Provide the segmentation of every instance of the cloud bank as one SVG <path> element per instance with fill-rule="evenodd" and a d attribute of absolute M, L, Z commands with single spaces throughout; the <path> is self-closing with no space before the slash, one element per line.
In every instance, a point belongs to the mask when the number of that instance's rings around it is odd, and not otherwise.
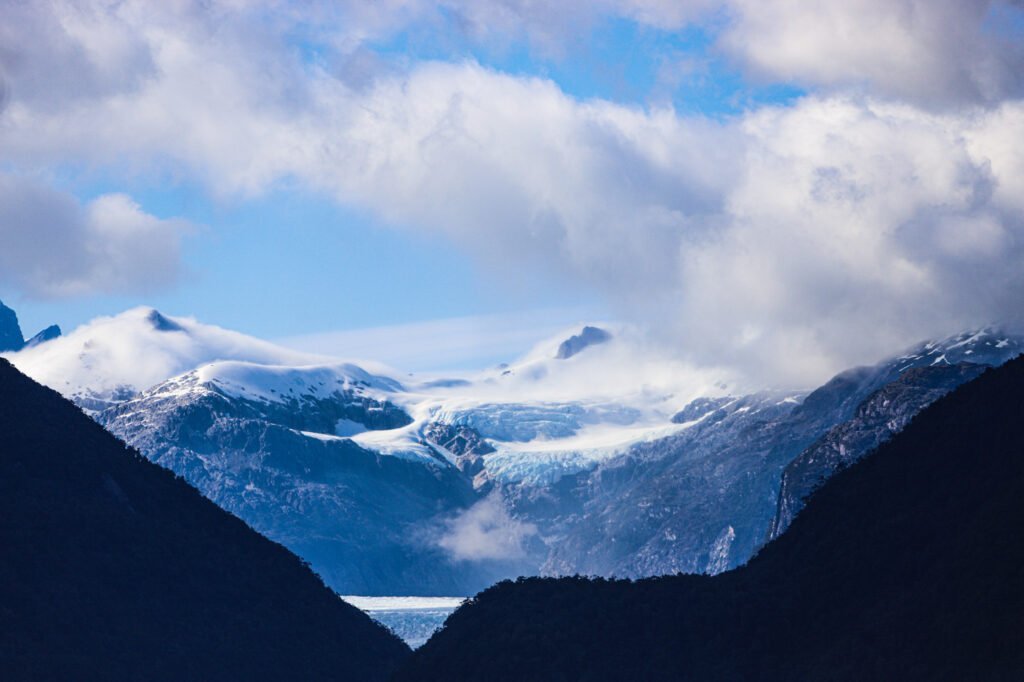
<path fill-rule="evenodd" d="M 444 233 L 496 268 L 539 267 L 597 291 L 622 315 L 698 362 L 736 365 L 765 382 L 810 383 L 848 364 L 868 361 L 918 339 L 992 321 L 1020 322 L 1024 280 L 1024 115 L 1019 2 L 863 0 L 848 3 L 733 0 L 725 5 L 644 1 L 569 4 L 559 10 L 516 1 L 434 4 L 408 0 L 373 9 L 357 4 L 313 4 L 299 17 L 287 5 L 179 3 L 148 12 L 141 3 L 19 5 L 54 46 L 45 54 L 4 34 L 5 102 L 0 147 L 11 164 L 32 171 L 69 163 L 196 178 L 217 195 L 247 197 L 294 182 L 380 215 L 398 228 Z M 672 109 L 575 99 L 545 78 L 504 74 L 471 61 L 425 62 L 378 70 L 371 57 L 357 79 L 349 67 L 373 40 L 419 24 L 458 28 L 469 41 L 520 33 L 541 49 L 553 49 L 604 16 L 619 16 L 665 31 L 696 23 L 714 34 L 713 48 L 757 78 L 800 84 L 812 92 L 788 105 L 763 106 L 722 119 L 683 115 Z M 137 280 L 80 266 L 84 274 L 57 285 L 51 293 L 114 288 Z M 32 85 L 57 68 L 81 68 L 80 87 L 58 102 Z M 128 262 L 137 229 L 104 233 L 115 247 L 105 262 Z M 174 257 L 177 231 L 152 218 L 146 229 Z M 102 232 L 93 213 L 117 213 L 102 205 L 78 212 L 76 233 Z M 23 287 L 45 287 L 45 279 L 6 268 L 4 276 Z M 314 57 L 288 40 L 301 31 Z M 174 270 L 163 260 L 144 268 L 157 274 Z"/>

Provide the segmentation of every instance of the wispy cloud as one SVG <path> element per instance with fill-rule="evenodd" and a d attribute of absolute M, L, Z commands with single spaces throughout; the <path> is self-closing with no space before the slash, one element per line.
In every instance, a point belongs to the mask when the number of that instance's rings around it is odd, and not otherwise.
<path fill-rule="evenodd" d="M 514 519 L 509 513 L 499 494 L 493 493 L 445 523 L 443 531 L 437 543 L 443 549 L 456 561 L 512 560 L 522 558 L 526 552 L 525 543 L 538 532 L 535 525 Z"/>
<path fill-rule="evenodd" d="M 549 309 L 531 311 L 441 319 L 406 324 L 327 332 L 280 339 L 279 344 L 301 351 L 360 361 L 373 360 L 404 370 L 417 371 L 462 370 L 478 369 L 516 359 L 539 341 L 578 322 L 588 321 L 587 311 L 574 309 Z"/>

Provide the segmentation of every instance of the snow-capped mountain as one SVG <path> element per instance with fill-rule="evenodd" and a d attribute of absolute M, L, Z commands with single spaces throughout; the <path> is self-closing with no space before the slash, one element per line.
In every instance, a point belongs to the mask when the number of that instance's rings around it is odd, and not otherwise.
<path fill-rule="evenodd" d="M 101 317 L 76 329 L 68 335 L 26 348 L 11 358 L 19 369 L 34 379 L 60 392 L 87 410 L 95 411 L 128 398 L 169 378 L 215 360 L 241 360 L 268 364 L 299 365 L 313 363 L 324 359 L 289 350 L 234 332 L 186 318 L 170 318 L 151 308 L 139 307 L 112 317 Z"/>
<path fill-rule="evenodd" d="M 694 368 L 646 344 L 633 329 L 609 325 L 579 327 L 542 343 L 519 361 L 469 376 L 420 378 L 298 353 L 223 329 L 141 308 L 90 323 L 66 336 L 8 355 L 19 368 L 75 400 L 105 426 L 157 462 L 179 473 L 214 501 L 306 558 L 334 589 L 350 594 L 469 594 L 496 579 L 525 573 L 639 576 L 683 571 L 716 573 L 744 562 L 787 524 L 815 483 L 887 438 L 932 400 L 978 373 L 980 365 L 1000 364 L 1024 349 L 1021 340 L 989 329 L 927 344 L 876 366 L 845 371 L 814 391 L 751 391 L 724 370 Z"/>
<path fill-rule="evenodd" d="M 511 496 L 518 508 L 550 514 L 540 526 L 549 530 L 551 551 L 542 571 L 551 574 L 589 574 L 634 577 L 673 572 L 716 572 L 742 564 L 789 522 L 810 490 L 839 467 L 834 461 L 815 454 L 841 439 L 842 463 L 855 461 L 900 429 L 916 413 L 948 391 L 976 376 L 982 365 L 999 365 L 1024 351 L 1022 340 L 989 329 L 926 344 L 897 358 L 842 373 L 804 397 L 762 393 L 727 401 L 699 399 L 684 408 L 677 417 L 691 426 L 678 434 L 636 446 L 627 453 L 561 483 L 560 507 L 552 508 L 549 497 L 530 490 L 516 490 Z"/>
<path fill-rule="evenodd" d="M 1024 427 L 1024 361 L 1024 357 L 988 372 L 921 412 L 906 429 L 858 465 L 827 482 L 788 531 L 742 568 L 715 577 L 669 576 L 634 582 L 572 578 L 507 582 L 494 586 L 459 608 L 396 676 L 397 680 L 421 682 L 451 679 L 453 670 L 484 671 L 477 679 L 518 681 L 539 679 L 705 681 L 744 680 L 1018 680 L 1024 678 L 1024 621 L 1021 617 L 1024 519 L 1020 502 L 1024 494 Z"/>
<path fill-rule="evenodd" d="M 405 433 L 412 421 L 406 412 L 388 398 L 403 388 L 392 380 L 349 365 L 288 368 L 230 361 L 208 364 L 167 381 L 100 412 L 95 418 L 113 433 L 136 446 L 152 460 L 180 474 L 219 505 L 246 520 L 255 529 L 292 549 L 312 564 L 329 585 L 362 594 L 386 594 L 390 586 L 402 585 L 419 594 L 439 594 L 462 588 L 471 577 L 464 570 L 438 571 L 446 557 L 441 549 L 418 537 L 430 519 L 455 513 L 471 504 L 476 496 L 462 473 L 424 447 L 387 453 L 364 446 L 362 438 L 377 432 Z"/>

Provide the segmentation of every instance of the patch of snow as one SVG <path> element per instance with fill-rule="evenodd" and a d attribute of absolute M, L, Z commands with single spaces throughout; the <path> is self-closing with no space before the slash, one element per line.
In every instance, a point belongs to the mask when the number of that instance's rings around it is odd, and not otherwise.
<path fill-rule="evenodd" d="M 715 575 L 728 569 L 729 563 L 729 558 L 731 547 L 736 537 L 735 529 L 730 525 L 723 530 L 715 541 L 709 553 L 709 557 L 705 572 L 710 575 Z"/>
<path fill-rule="evenodd" d="M 340 441 L 349 440 L 346 438 L 328 434 L 306 431 L 297 431 L 302 435 L 317 440 L 325 442 Z"/>
<path fill-rule="evenodd" d="M 347 363 L 328 365 L 290 366 L 259 364 L 241 361 L 213 362 L 198 368 L 195 373 L 200 383 L 216 385 L 221 391 L 230 396 L 252 400 L 281 403 L 300 396 L 325 399 L 340 391 L 354 391 L 358 393 L 379 396 L 403 391 L 402 385 L 395 379 L 369 373 L 359 366 Z"/>
<path fill-rule="evenodd" d="M 982 339 L 986 336 L 986 330 L 979 330 L 971 334 L 965 334 L 965 338 L 947 346 L 947 350 L 952 350 L 973 344 Z"/>
<path fill-rule="evenodd" d="M 419 436 L 420 425 L 415 422 L 399 429 L 366 431 L 351 437 L 351 441 L 366 449 L 372 450 L 383 455 L 392 456 L 410 460 L 435 463 L 439 460 L 434 456 L 434 452 L 430 447 L 423 443 Z"/>

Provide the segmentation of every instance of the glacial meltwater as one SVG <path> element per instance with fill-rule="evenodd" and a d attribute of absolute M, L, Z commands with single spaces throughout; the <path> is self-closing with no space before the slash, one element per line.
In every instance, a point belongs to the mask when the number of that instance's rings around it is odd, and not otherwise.
<path fill-rule="evenodd" d="M 445 620 L 466 598 L 462 597 L 382 597 L 342 596 L 344 600 L 362 610 L 395 633 L 414 649 L 423 645 Z"/>

